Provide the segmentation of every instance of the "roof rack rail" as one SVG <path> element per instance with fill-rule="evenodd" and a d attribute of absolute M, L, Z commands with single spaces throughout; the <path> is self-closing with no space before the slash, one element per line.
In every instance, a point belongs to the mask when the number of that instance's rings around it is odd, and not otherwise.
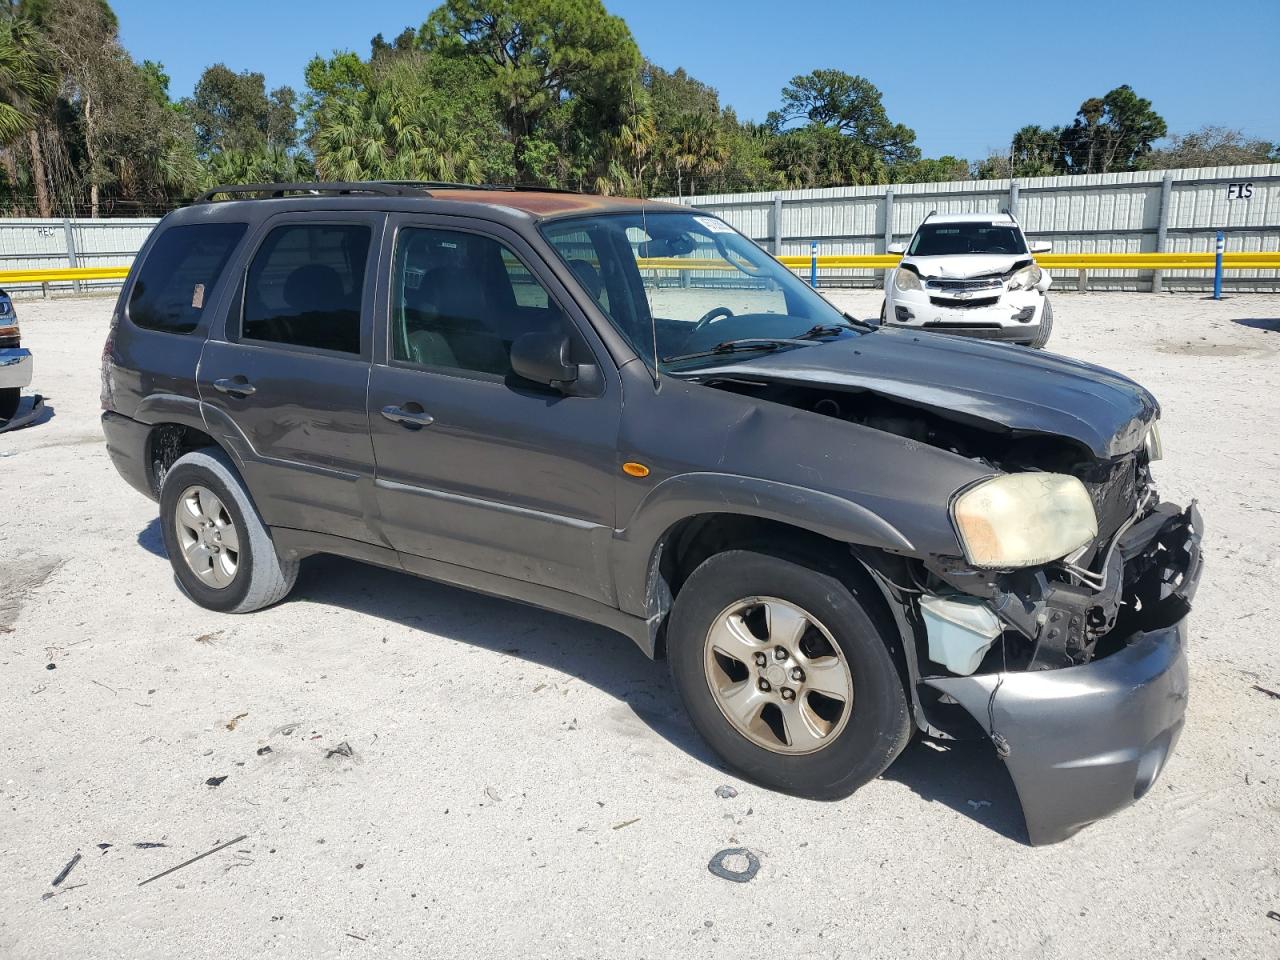
<path fill-rule="evenodd" d="M 212 188 L 196 198 L 195 203 L 214 203 L 214 198 L 223 195 L 235 198 L 251 198 L 255 195 L 262 195 L 257 198 L 280 198 L 290 194 L 317 195 L 321 194 L 393 196 L 431 196 L 425 184 L 371 182 L 336 182 L 270 183 L 223 185 Z"/>

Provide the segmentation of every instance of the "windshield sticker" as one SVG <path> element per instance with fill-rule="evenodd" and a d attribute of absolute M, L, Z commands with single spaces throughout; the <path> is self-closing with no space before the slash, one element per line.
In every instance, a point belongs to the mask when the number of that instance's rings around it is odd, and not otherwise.
<path fill-rule="evenodd" d="M 732 227 L 718 219 L 710 217 L 697 216 L 693 219 L 698 223 L 714 233 L 719 233 L 730 234 L 735 232 Z"/>

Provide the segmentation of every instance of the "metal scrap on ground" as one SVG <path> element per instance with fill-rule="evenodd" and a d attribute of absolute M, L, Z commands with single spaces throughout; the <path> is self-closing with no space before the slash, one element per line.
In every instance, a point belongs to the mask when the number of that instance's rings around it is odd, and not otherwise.
<path fill-rule="evenodd" d="M 241 835 L 208 851 L 142 881 L 137 885 L 142 886 L 161 878 L 235 844 L 247 839 L 247 835 Z"/>

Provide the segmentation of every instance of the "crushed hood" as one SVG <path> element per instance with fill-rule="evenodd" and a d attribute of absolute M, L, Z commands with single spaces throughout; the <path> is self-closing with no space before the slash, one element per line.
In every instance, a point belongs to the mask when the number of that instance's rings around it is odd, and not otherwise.
<path fill-rule="evenodd" d="M 980 254 L 910 257 L 906 258 L 906 262 L 914 266 L 923 278 L 937 277 L 952 279 L 964 279 L 1006 274 L 1015 264 L 1028 262 L 1032 259 L 1029 253 L 1008 255 L 1002 254 Z"/>
<path fill-rule="evenodd" d="M 1101 460 L 1128 454 L 1142 443 L 1149 424 L 1159 416 L 1159 407 L 1153 395 L 1132 380 L 1105 368 L 1026 348 L 901 329 L 882 328 L 876 332 L 779 352 L 695 372 L 699 379 L 737 379 L 820 386 L 852 392 L 868 392 L 927 409 L 954 420 L 992 429 L 1067 437 L 1085 445 Z"/>

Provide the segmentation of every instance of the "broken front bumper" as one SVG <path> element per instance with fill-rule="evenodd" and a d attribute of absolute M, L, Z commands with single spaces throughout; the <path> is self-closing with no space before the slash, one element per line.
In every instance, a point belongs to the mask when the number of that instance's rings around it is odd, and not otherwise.
<path fill-rule="evenodd" d="M 29 386 L 32 379 L 32 357 L 30 351 L 24 348 L 5 348 L 0 350 L 0 389 L 21 388 Z"/>
<path fill-rule="evenodd" d="M 1165 535 L 1176 538 L 1169 551 L 1176 561 L 1166 594 L 1142 615 L 1154 628 L 1133 633 L 1120 650 L 1084 665 L 1050 670 L 924 679 L 924 683 L 954 699 L 987 730 L 1006 763 L 1021 803 L 1030 841 L 1037 845 L 1057 842 L 1139 799 L 1155 783 L 1181 732 L 1188 698 L 1188 673 L 1185 648 L 1186 614 L 1201 575 L 1201 520 L 1194 505 L 1168 523 Z"/>

